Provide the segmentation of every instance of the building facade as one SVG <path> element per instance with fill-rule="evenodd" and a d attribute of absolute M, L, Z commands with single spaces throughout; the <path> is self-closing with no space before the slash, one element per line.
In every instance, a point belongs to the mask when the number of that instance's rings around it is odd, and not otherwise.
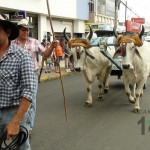
<path fill-rule="evenodd" d="M 66 28 L 66 32 L 70 37 L 74 38 L 81 37 L 85 37 L 85 23 L 88 22 L 92 23 L 97 22 L 107 24 L 114 26 L 114 22 L 115 0 L 49 0 L 49 5 L 51 16 L 52 21 L 53 29 L 55 33 L 56 39 L 62 41 L 62 46 L 64 42 L 63 36 L 63 32 L 64 28 Z M 45 38 L 50 41 L 54 40 L 53 39 L 53 35 L 52 30 L 50 25 L 50 21 L 48 11 L 47 0 L 0 0 L 0 13 L 4 13 L 8 16 L 11 21 L 16 22 L 19 20 L 22 15 L 29 20 L 29 23 L 34 26 L 34 27 L 31 32 L 31 36 L 32 36 L 40 41 L 41 41 Z"/>
<path fill-rule="evenodd" d="M 62 37 L 62 33 L 65 27 L 68 35 L 72 37 L 83 37 L 85 32 L 85 22 L 96 23 L 96 22 L 108 24 L 114 26 L 115 10 L 115 0 L 60 0 L 49 0 L 49 5 L 52 21 L 53 26 L 56 37 L 56 38 L 60 38 Z M 17 13 L 22 11 L 26 12 L 26 16 L 27 18 L 34 27 L 32 31 L 33 32 L 32 36 L 33 36 L 39 40 L 42 41 L 43 38 L 47 38 L 51 40 L 52 40 L 53 36 L 49 36 L 52 34 L 48 12 L 47 5 L 47 0 L 12 0 L 14 1 L 6 0 L 0 0 L 0 12 L 7 13 L 11 20 L 11 18 L 10 14 L 12 15 L 16 15 Z"/>
<path fill-rule="evenodd" d="M 87 21 L 89 17 L 89 13 L 88 4 L 89 0 L 49 0 L 49 5 L 52 21 L 53 28 L 56 36 L 56 38 L 61 36 L 64 29 L 64 28 L 68 28 L 66 30 L 68 34 L 73 37 L 74 36 L 81 36 L 84 34 L 85 30 L 85 21 Z M 0 12 L 4 13 L 8 15 L 12 21 L 14 21 L 11 15 L 13 14 L 13 16 L 17 14 L 19 12 L 24 11 L 26 12 L 26 16 L 30 23 L 34 26 L 33 31 L 33 36 L 39 40 L 42 41 L 42 39 L 48 36 L 52 33 L 50 25 L 50 21 L 48 16 L 47 1 L 45 0 L 25 0 L 27 1 L 21 0 L 12 0 L 14 1 L 6 0 L 0 0 Z"/>
<path fill-rule="evenodd" d="M 85 35 L 85 23 L 89 18 L 89 11 L 88 4 L 89 0 L 49 0 L 48 2 L 49 6 L 53 29 L 54 30 L 56 39 L 60 40 L 60 41 L 63 47 L 64 42 L 63 33 L 64 28 L 66 28 L 66 33 L 71 37 L 81 37 Z M 31 36 L 41 41 L 45 38 L 46 39 L 50 41 L 54 40 L 53 39 L 53 35 L 52 30 L 50 25 L 50 21 L 49 17 L 48 10 L 47 0 L 0 0 L 0 13 L 3 13 L 7 15 L 11 21 L 17 23 L 23 16 L 23 18 L 27 18 L 30 24 L 34 26 L 34 27 L 31 32 L 30 36 Z M 41 61 L 41 57 L 39 57 L 39 65 Z"/>
<path fill-rule="evenodd" d="M 115 0 L 90 0 L 89 3 L 89 20 L 86 22 L 91 23 L 98 23 L 109 24 L 113 27 L 114 26 L 115 12 Z"/>

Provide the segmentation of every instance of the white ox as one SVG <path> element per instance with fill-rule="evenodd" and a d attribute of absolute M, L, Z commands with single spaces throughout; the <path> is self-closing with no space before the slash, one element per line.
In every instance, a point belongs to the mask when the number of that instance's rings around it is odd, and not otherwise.
<path fill-rule="evenodd" d="M 101 100 L 103 98 L 103 94 L 104 92 L 108 92 L 109 86 L 109 76 L 111 72 L 112 67 L 112 63 L 100 52 L 100 48 L 99 47 L 95 47 L 85 48 L 86 46 L 82 43 L 87 43 L 88 43 L 87 38 L 91 39 L 88 37 L 92 35 L 91 34 L 94 32 L 91 30 L 89 31 L 93 32 L 91 33 L 90 34 L 86 39 L 87 42 L 85 42 L 85 39 L 82 40 L 78 39 L 73 40 L 71 44 L 70 45 L 71 47 L 74 46 L 71 51 L 73 55 L 75 62 L 76 66 L 74 66 L 78 69 L 80 69 L 84 80 L 86 84 L 87 90 L 87 98 L 85 104 L 87 106 L 92 106 L 93 101 L 92 96 L 92 84 L 94 81 L 96 77 L 99 81 L 98 84 L 99 89 L 98 96 Z M 110 46 L 112 47 L 107 47 L 107 52 L 113 57 L 115 50 L 114 46 Z M 71 41 L 67 36 L 66 39 L 66 40 Z M 77 45 L 80 48 L 78 49 L 77 50 Z M 64 36 L 66 36 L 65 33 L 64 31 Z"/>
<path fill-rule="evenodd" d="M 131 103 L 135 103 L 134 110 L 134 112 L 138 112 L 140 110 L 139 99 L 141 95 L 142 97 L 143 91 L 143 87 L 147 80 L 147 78 L 150 72 L 150 43 L 146 42 L 142 42 L 142 40 L 141 39 L 144 32 L 144 27 L 142 27 L 142 30 L 140 34 L 133 35 L 131 36 L 127 35 L 119 37 L 118 36 L 115 31 L 116 38 L 117 36 L 118 38 L 116 42 L 116 45 L 120 46 L 116 52 L 114 56 L 115 57 L 119 55 L 123 56 L 122 57 L 122 63 L 123 79 L 126 95 L 127 93 L 128 98 Z M 131 93 L 130 84 L 132 85 L 133 89 L 132 88 L 133 91 Z"/>

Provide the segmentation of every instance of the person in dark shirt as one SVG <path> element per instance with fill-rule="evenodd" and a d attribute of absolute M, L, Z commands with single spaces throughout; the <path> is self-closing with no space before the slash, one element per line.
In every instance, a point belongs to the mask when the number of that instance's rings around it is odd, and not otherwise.
<path fill-rule="evenodd" d="M 71 67 L 71 63 L 69 59 L 71 52 L 70 47 L 69 49 L 68 44 L 66 40 L 65 42 L 64 51 L 65 65 L 66 72 L 71 72 L 71 68 L 69 67 Z"/>

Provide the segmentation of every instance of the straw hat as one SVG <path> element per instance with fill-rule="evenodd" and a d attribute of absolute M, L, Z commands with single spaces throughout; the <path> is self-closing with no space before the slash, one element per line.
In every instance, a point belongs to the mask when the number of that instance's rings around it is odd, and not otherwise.
<path fill-rule="evenodd" d="M 19 28 L 20 26 L 26 28 L 32 28 L 34 27 L 30 25 L 27 19 L 23 19 L 19 21 L 17 25 L 18 25 Z"/>

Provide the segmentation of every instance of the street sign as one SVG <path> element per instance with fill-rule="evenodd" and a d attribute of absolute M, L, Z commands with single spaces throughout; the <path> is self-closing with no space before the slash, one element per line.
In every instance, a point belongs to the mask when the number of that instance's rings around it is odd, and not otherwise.
<path fill-rule="evenodd" d="M 131 18 L 131 21 L 134 22 L 142 24 L 145 24 L 145 18 Z"/>
<path fill-rule="evenodd" d="M 126 31 L 129 32 L 140 32 L 141 30 L 141 25 L 142 24 L 138 23 L 132 21 L 126 20 Z"/>
<path fill-rule="evenodd" d="M 10 20 L 13 21 L 20 21 L 21 19 L 25 19 L 26 17 L 26 12 L 24 11 L 19 11 L 11 13 L 10 14 Z"/>

